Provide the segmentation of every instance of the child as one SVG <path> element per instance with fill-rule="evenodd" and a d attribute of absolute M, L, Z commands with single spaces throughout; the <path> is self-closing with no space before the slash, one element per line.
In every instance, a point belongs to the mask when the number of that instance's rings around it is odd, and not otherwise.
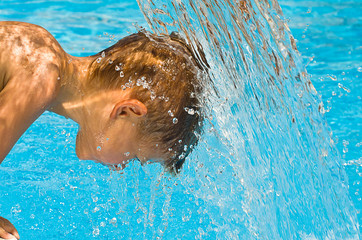
<path fill-rule="evenodd" d="M 162 163 L 169 172 L 178 173 L 186 157 L 197 142 L 195 134 L 199 133 L 201 120 L 198 101 L 195 97 L 200 92 L 199 77 L 201 67 L 182 40 L 174 34 L 167 36 L 156 36 L 146 32 L 141 32 L 127 36 L 109 48 L 93 56 L 87 57 L 74 57 L 67 54 L 49 32 L 39 26 L 18 22 L 0 22 L 0 164 L 21 135 L 46 109 L 71 119 L 79 124 L 79 130 L 76 141 L 76 154 L 81 159 L 89 159 L 110 165 L 124 164 L 130 159 L 137 158 L 143 163 L 151 159 Z M 20 237 L 13 225 L 5 219 L 0 217 L 0 238 Z"/>

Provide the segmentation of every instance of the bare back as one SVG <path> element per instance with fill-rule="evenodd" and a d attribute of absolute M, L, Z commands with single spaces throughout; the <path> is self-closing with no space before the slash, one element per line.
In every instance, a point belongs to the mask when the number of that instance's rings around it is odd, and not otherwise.
<path fill-rule="evenodd" d="M 45 111 L 55 98 L 60 87 L 57 78 L 60 77 L 61 72 L 67 58 L 65 52 L 51 34 L 44 29 L 38 26 L 26 23 L 14 22 L 0 22 L 0 164 L 11 149 L 18 139 L 37 117 Z"/>

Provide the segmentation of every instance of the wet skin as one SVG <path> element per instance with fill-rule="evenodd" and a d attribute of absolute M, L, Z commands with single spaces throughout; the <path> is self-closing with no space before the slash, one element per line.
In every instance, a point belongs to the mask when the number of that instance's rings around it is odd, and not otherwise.
<path fill-rule="evenodd" d="M 24 23 L 10 22 L 0 22 L 0 84 L 1 88 L 0 97 L 0 163 L 11 149 L 21 135 L 31 124 L 40 115 L 46 110 L 55 98 L 60 88 L 59 84 L 57 80 L 62 64 L 61 60 L 65 55 L 60 46 L 52 36 L 45 30 L 37 26 Z"/>
<path fill-rule="evenodd" d="M 0 22 L 0 164 L 19 138 L 26 130 L 44 111 L 48 110 L 72 119 L 79 124 L 79 131 L 77 137 L 76 151 L 79 158 L 94 160 L 106 164 L 123 164 L 133 158 L 137 158 L 144 162 L 150 159 L 162 159 L 155 149 L 141 144 L 137 134 L 137 124 L 147 113 L 147 109 L 144 104 L 135 99 L 130 99 L 130 90 L 110 90 L 88 94 L 84 91 L 87 80 L 88 66 L 98 55 L 80 58 L 71 56 L 65 52 L 51 34 L 39 26 L 18 22 Z M 0 238 L 10 238 L 9 232 L 18 238 L 18 234 L 13 225 L 5 219 L 0 217 Z"/>
<path fill-rule="evenodd" d="M 14 22 L 0 22 L 0 137 L 1 141 L 0 148 L 0 164 L 18 139 L 31 124 L 46 110 L 52 111 L 75 121 L 79 124 L 80 128 L 77 139 L 77 155 L 82 159 L 91 159 L 105 163 L 117 164 L 135 157 L 145 160 L 149 158 L 148 152 L 139 151 L 140 147 L 136 137 L 136 124 L 147 113 L 147 109 L 142 103 L 135 99 L 130 99 L 130 90 L 110 90 L 99 92 L 85 92 L 89 65 L 97 56 L 77 58 L 66 53 L 50 33 L 38 26 L 26 23 Z M 130 152 L 128 156 L 122 156 L 126 152 Z"/>

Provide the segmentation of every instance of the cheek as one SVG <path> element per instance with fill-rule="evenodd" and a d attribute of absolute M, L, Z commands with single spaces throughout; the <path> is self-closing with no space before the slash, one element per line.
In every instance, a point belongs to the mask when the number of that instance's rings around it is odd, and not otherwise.
<path fill-rule="evenodd" d="M 136 157 L 135 150 L 134 129 L 131 124 L 126 123 L 122 122 L 117 122 L 117 124 L 113 124 L 102 132 L 102 138 L 97 138 L 98 143 L 101 147 L 100 151 L 97 151 L 99 158 L 103 163 L 110 164 L 122 164 L 128 160 Z"/>
<path fill-rule="evenodd" d="M 112 137 L 105 139 L 99 152 L 98 152 L 102 162 L 108 164 L 120 164 L 124 163 L 133 158 L 135 158 L 135 154 L 131 152 L 131 151 L 127 143 L 122 142 L 119 138 L 110 138 Z"/>
<path fill-rule="evenodd" d="M 123 152 L 122 148 L 119 148 L 115 146 L 113 146 L 109 144 L 103 144 L 103 147 L 99 150 L 99 154 L 101 162 L 108 164 L 119 164 L 123 163 L 132 157 L 130 157 L 131 154 L 127 152 Z"/>

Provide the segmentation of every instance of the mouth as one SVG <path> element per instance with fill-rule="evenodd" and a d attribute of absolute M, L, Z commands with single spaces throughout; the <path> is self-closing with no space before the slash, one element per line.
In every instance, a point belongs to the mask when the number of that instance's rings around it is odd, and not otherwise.
<path fill-rule="evenodd" d="M 108 165 L 109 169 L 113 171 L 120 171 L 124 169 L 126 167 L 123 167 L 119 165 Z"/>
<path fill-rule="evenodd" d="M 101 166 L 105 166 L 107 167 L 111 170 L 118 171 L 125 169 L 130 161 L 130 160 L 125 161 L 121 163 L 116 164 L 104 162 L 100 160 L 96 159 L 82 159 L 80 160 L 85 160 L 94 162 L 95 163 L 103 165 Z"/>
<path fill-rule="evenodd" d="M 107 166 L 111 169 L 109 170 L 119 171 L 124 170 L 132 159 L 124 161 L 122 163 L 116 164 L 102 164 Z"/>

